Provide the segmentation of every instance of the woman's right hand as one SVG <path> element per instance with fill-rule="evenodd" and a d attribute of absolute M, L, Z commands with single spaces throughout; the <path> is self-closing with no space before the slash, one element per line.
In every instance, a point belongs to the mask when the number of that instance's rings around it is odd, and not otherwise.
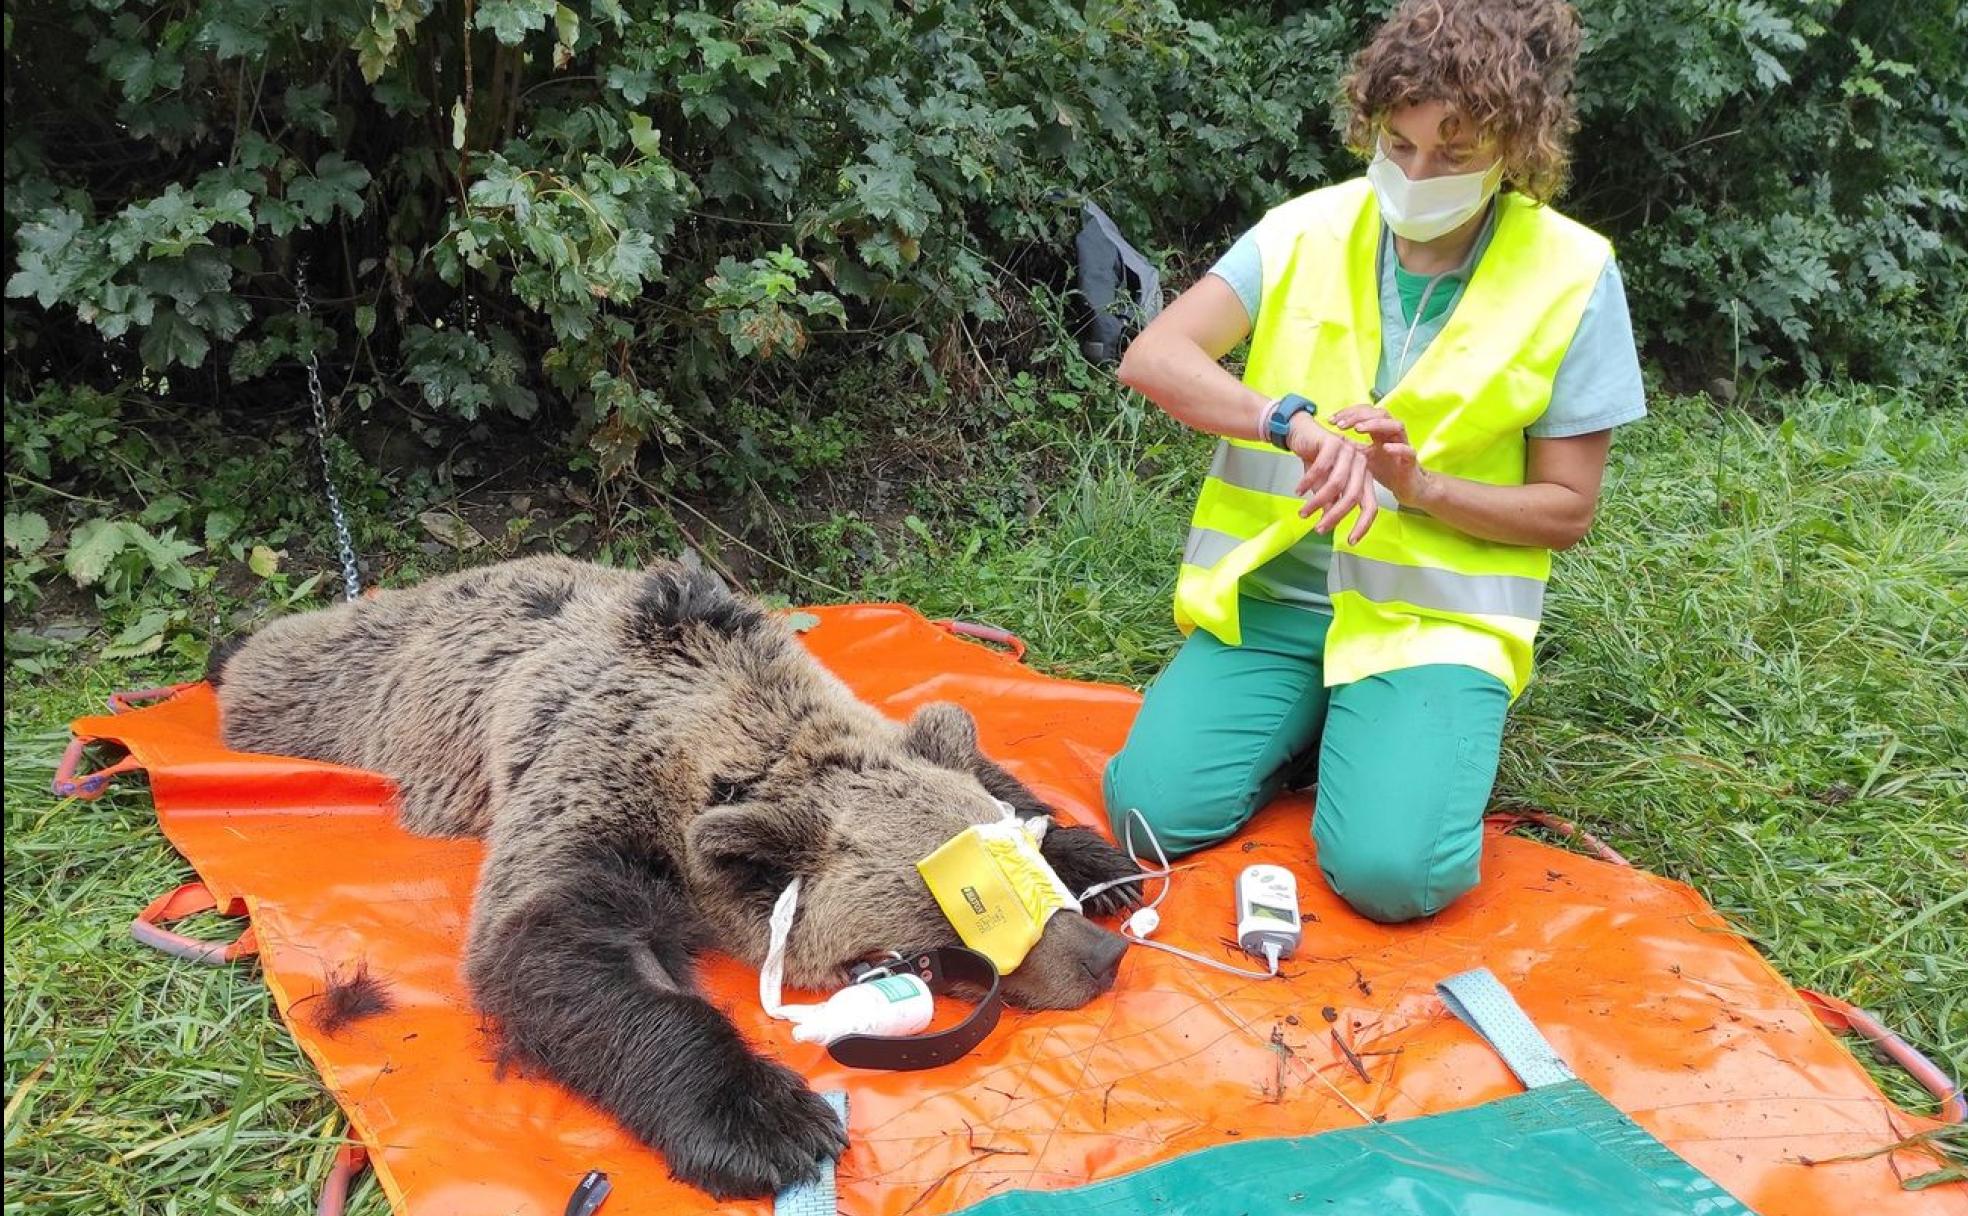
<path fill-rule="evenodd" d="M 1299 511 L 1302 518 L 1323 510 L 1323 514 L 1313 530 L 1321 534 L 1330 532 L 1357 507 L 1360 515 L 1349 533 L 1349 543 L 1357 543 L 1364 537 L 1379 509 L 1366 463 L 1367 446 L 1349 440 L 1317 424 L 1310 415 L 1301 413 L 1293 418 L 1287 440 L 1290 450 L 1305 463 L 1305 474 L 1296 490 L 1305 499 Z"/>

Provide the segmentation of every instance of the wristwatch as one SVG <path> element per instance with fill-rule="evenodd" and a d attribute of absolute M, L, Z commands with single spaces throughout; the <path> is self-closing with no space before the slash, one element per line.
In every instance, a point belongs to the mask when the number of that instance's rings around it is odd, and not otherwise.
<path fill-rule="evenodd" d="M 1282 449 L 1289 449 L 1288 440 L 1292 418 L 1301 411 L 1317 416 L 1317 405 L 1304 396 L 1295 393 L 1282 396 L 1272 406 L 1267 416 L 1265 427 L 1266 436 L 1273 445 Z"/>

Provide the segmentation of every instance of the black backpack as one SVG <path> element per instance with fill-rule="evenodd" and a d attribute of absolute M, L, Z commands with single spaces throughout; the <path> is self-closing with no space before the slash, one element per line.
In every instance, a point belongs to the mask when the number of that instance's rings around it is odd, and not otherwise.
<path fill-rule="evenodd" d="M 1161 311 L 1162 299 L 1159 278 L 1154 266 L 1123 237 L 1117 225 L 1101 208 L 1089 200 L 1081 202 L 1085 223 L 1075 239 L 1078 262 L 1078 288 L 1088 312 L 1080 345 L 1089 362 L 1102 365 L 1118 363 L 1127 339 Z"/>

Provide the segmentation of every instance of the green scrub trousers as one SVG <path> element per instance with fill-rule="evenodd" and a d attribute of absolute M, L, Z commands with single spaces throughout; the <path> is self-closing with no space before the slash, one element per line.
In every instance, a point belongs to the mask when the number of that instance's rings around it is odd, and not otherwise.
<path fill-rule="evenodd" d="M 1331 616 L 1325 612 L 1242 596 L 1239 603 L 1243 645 L 1227 646 L 1202 629 L 1194 632 L 1149 690 L 1124 748 L 1105 769 L 1104 791 L 1110 821 L 1119 840 L 1130 808 L 1140 811 L 1171 858 L 1230 837 L 1287 785 L 1300 786 L 1316 771 L 1317 793 L 1312 829 L 1321 871 L 1333 890 L 1364 916 L 1390 924 L 1432 915 L 1476 884 L 1478 878 L 1482 819 L 1496 775 L 1509 691 L 1495 676 L 1471 667 L 1427 664 L 1327 689 L 1323 680 L 1323 646 Z M 1151 853 L 1136 829 L 1136 852 Z"/>

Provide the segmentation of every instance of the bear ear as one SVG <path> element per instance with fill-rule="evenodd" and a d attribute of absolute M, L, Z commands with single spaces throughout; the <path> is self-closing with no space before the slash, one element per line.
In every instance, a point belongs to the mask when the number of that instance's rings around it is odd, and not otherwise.
<path fill-rule="evenodd" d="M 701 812 L 686 829 L 687 848 L 692 861 L 746 891 L 764 891 L 776 896 L 793 877 L 815 874 L 832 828 L 819 812 L 790 806 L 753 802 L 719 807 Z"/>
<path fill-rule="evenodd" d="M 966 770 L 975 765 L 980 755 L 975 721 L 968 711 L 951 702 L 932 702 L 918 709 L 907 724 L 904 737 L 905 746 L 913 753 L 936 764 Z"/>

